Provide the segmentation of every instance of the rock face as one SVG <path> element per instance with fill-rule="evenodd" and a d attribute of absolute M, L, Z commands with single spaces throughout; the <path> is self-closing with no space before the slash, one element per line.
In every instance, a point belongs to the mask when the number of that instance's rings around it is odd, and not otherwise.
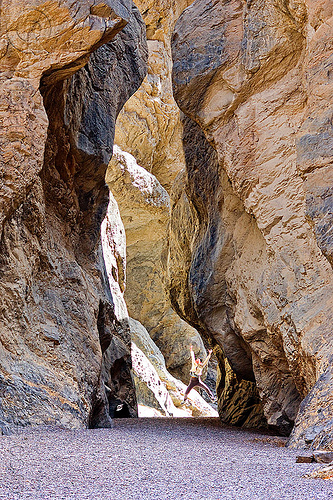
<path fill-rule="evenodd" d="M 165 189 L 169 192 L 175 177 L 184 166 L 184 156 L 182 146 L 182 129 L 179 117 L 179 109 L 173 97 L 171 75 L 172 69 L 171 48 L 170 44 L 173 27 L 181 12 L 190 4 L 193 0 L 139 0 L 136 4 L 142 13 L 147 27 L 148 59 L 148 73 L 140 88 L 125 105 L 123 110 L 118 117 L 115 138 L 115 143 L 125 151 L 131 153 L 139 164 L 155 176 Z"/>
<path fill-rule="evenodd" d="M 131 344 L 131 354 L 134 380 L 138 405 L 138 416 L 176 416 L 180 417 L 193 416 L 217 416 L 217 412 L 195 391 L 191 392 L 188 402 L 184 406 L 182 403 L 186 387 L 182 382 L 172 376 L 167 370 L 164 358 L 161 352 L 150 337 L 148 332 L 142 324 L 128 317 L 127 307 L 124 298 L 124 291 L 126 279 L 126 245 L 125 230 L 116 201 L 111 192 L 107 214 L 102 224 L 102 242 L 104 259 L 114 305 L 114 315 L 121 324 L 123 329 L 130 332 Z M 126 370 L 119 372 L 126 376 L 121 378 L 114 370 L 108 372 L 104 370 L 103 377 L 106 382 L 107 394 L 111 390 L 116 396 L 110 402 L 110 407 L 115 417 L 128 417 L 134 414 L 126 399 L 124 389 L 128 388 L 128 379 Z M 105 357 L 111 357 L 111 366 L 117 366 L 122 357 L 128 356 L 128 350 L 123 335 L 114 335 L 112 339 L 112 345 L 107 349 Z M 104 367 L 110 365 L 110 363 L 104 363 Z M 101 338 L 102 346 L 105 338 Z M 119 397 L 123 392 L 123 398 Z"/>
<path fill-rule="evenodd" d="M 148 65 L 148 74 L 140 88 L 125 105 L 117 120 L 115 139 L 118 148 L 109 166 L 107 177 L 107 182 L 117 201 L 125 227 L 127 239 L 127 283 L 125 296 L 130 316 L 138 320 L 145 326 L 165 357 L 167 369 L 175 376 L 187 384 L 191 365 L 189 347 L 192 343 L 198 356 L 204 357 L 206 353 L 203 343 L 197 331 L 178 316 L 171 307 L 165 284 L 166 264 L 165 259 L 169 217 L 169 195 L 175 176 L 186 167 L 182 144 L 182 128 L 179 116 L 179 109 L 174 100 L 172 92 L 171 72 L 172 68 L 170 40 L 173 26 L 180 13 L 190 2 L 186 0 L 161 0 L 156 3 L 145 0 L 140 0 L 137 4 L 146 22 L 149 54 Z M 212 372 L 212 378 L 216 378 L 216 374 Z"/>
<path fill-rule="evenodd" d="M 332 8 L 330 2 L 309 0 L 282 1 L 196 0 L 181 16 L 176 26 L 173 39 L 173 70 L 174 92 L 178 104 L 186 115 L 184 136 L 187 152 L 187 173 L 180 178 L 172 200 L 172 223 L 169 264 L 171 298 L 177 310 L 221 347 L 239 379 L 255 382 L 269 423 L 285 433 L 290 432 L 297 417 L 290 444 L 330 449 L 333 445 L 332 353 L 333 339 L 330 322 L 333 316 L 332 289 L 331 187 L 332 171 L 332 138 L 331 115 L 332 89 L 331 66 Z M 204 163 L 196 146 L 197 128 L 189 119 L 197 123 L 216 152 L 216 161 L 207 156 Z M 192 230 L 185 227 L 185 219 L 189 219 Z"/>
<path fill-rule="evenodd" d="M 100 227 L 106 211 L 108 195 L 104 179 L 106 167 L 112 153 L 115 118 L 125 101 L 139 86 L 145 74 L 147 53 L 144 24 L 138 11 L 129 0 L 111 0 L 103 3 L 89 2 L 44 2 L 36 0 L 23 6 L 20 2 L 2 1 L 1 22 L 1 149 L 0 220 L 1 224 L 0 293 L 0 427 L 5 431 L 23 425 L 54 424 L 72 428 L 109 425 L 113 402 L 118 399 L 126 404 L 131 415 L 136 413 L 136 399 L 130 371 L 130 338 L 128 325 L 116 311 L 105 268 L 100 241 Z"/>
<path fill-rule="evenodd" d="M 233 236 L 236 229 L 236 221 L 242 230 L 243 238 L 251 235 L 251 223 L 240 201 L 234 194 L 225 174 L 220 171 L 216 151 L 210 146 L 201 129 L 187 117 L 184 121 L 184 147 L 187 166 L 187 176 L 184 172 L 177 178 L 171 198 L 172 202 L 169 243 L 169 288 L 170 298 L 180 316 L 195 326 L 204 338 L 209 336 L 212 329 L 206 318 L 211 316 L 222 299 L 228 304 L 232 304 L 225 275 L 234 256 L 234 247 Z M 220 336 L 206 340 L 216 344 L 215 351 L 219 361 L 217 392 L 219 399 L 219 411 L 222 421 L 235 425 L 264 425 L 262 411 L 251 365 L 251 355 L 247 352 L 246 345 L 229 325 L 230 321 L 227 305 L 218 311 L 224 321 L 221 325 Z M 218 277 L 213 275 L 213 270 L 219 273 Z M 222 204 L 225 208 L 220 212 Z M 217 316 L 216 321 L 221 321 Z"/>

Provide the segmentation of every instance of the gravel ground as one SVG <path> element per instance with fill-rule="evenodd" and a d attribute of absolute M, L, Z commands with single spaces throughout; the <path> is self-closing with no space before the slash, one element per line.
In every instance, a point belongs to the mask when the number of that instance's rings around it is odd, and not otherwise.
<path fill-rule="evenodd" d="M 256 432 L 241 430 L 222 426 L 217 419 L 140 418 L 142 419 L 115 419 L 113 429 L 83 430 L 77 431 L 55 430 L 26 432 L 9 436 L 0 436 L 0 499 L 15 500 L 91 499 L 96 500 L 257 500 L 326 500 L 333 499 L 333 481 L 304 478 L 305 474 L 318 468 L 319 464 L 297 464 L 294 459 L 299 452 L 282 447 L 283 439 Z"/>

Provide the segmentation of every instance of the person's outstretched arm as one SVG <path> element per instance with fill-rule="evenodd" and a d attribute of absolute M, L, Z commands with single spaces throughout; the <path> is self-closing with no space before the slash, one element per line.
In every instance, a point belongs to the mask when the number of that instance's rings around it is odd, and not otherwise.
<path fill-rule="evenodd" d="M 209 349 L 208 354 L 202 365 L 202 368 L 204 368 L 208 363 L 212 353 L 212 350 L 210 350 Z"/>

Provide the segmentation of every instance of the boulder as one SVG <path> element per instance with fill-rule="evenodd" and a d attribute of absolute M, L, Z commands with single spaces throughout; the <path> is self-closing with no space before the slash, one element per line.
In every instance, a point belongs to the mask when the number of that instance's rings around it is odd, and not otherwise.
<path fill-rule="evenodd" d="M 333 451 L 326 451 L 318 450 L 313 452 L 314 461 L 318 463 L 329 463 L 333 462 Z"/>
<path fill-rule="evenodd" d="M 312 479 L 316 479 L 333 480 L 333 467 L 331 464 L 330 466 L 322 467 L 316 470 L 305 475 L 305 477 Z"/>

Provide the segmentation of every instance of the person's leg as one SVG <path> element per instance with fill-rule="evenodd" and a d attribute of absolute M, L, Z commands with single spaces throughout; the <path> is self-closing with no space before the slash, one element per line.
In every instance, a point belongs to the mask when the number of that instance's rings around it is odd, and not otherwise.
<path fill-rule="evenodd" d="M 187 388 L 186 389 L 184 397 L 184 402 L 185 402 L 189 393 L 195 386 L 199 385 L 199 379 L 196 377 L 191 377 L 190 382 Z"/>
<path fill-rule="evenodd" d="M 203 382 L 202 381 L 200 378 L 197 385 L 205 390 L 208 394 L 211 399 L 214 400 L 215 398 L 214 396 L 207 385 Z"/>

